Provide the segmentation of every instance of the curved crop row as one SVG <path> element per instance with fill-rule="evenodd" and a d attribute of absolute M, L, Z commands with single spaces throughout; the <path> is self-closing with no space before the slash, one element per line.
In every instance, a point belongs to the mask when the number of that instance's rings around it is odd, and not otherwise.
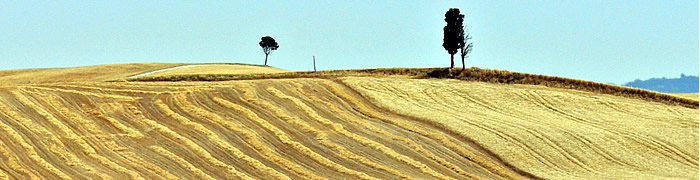
<path fill-rule="evenodd" d="M 310 93 L 303 93 L 307 94 L 306 98 L 309 98 L 315 102 L 323 104 L 333 112 L 339 114 L 344 119 L 352 122 L 362 126 L 362 127 L 367 129 L 382 136 L 389 137 L 393 140 L 399 141 L 405 144 L 417 152 L 423 154 L 433 160 L 455 171 L 459 174 L 468 177 L 472 179 L 481 179 L 477 175 L 471 174 L 459 167 L 436 155 L 422 146 L 411 140 L 403 137 L 392 134 L 376 127 L 377 126 L 372 125 L 361 119 L 356 116 L 350 114 L 346 111 L 341 109 L 329 101 L 325 101 L 319 98 L 316 94 Z M 303 89 L 302 85 L 297 83 L 293 83 L 298 90 Z"/>
<path fill-rule="evenodd" d="M 356 177 L 356 178 L 367 179 L 377 179 L 362 172 L 355 171 L 330 160 L 327 158 L 314 152 L 314 151 L 300 143 L 286 138 L 282 138 L 285 136 L 280 136 L 280 140 L 287 144 L 291 145 L 294 149 L 306 155 L 310 158 L 320 163 L 333 169 Z M 312 128 L 304 122 L 289 116 L 278 107 L 274 106 L 268 102 L 262 101 L 251 101 L 254 103 L 272 111 L 277 116 L 291 124 L 299 126 L 303 131 L 312 132 L 316 131 L 316 139 L 323 139 L 325 135 Z M 250 88 L 245 85 L 241 84 L 236 84 L 240 87 L 237 89 L 243 91 L 244 98 L 247 100 L 251 100 L 255 98 L 255 95 L 251 93 Z M 273 132 L 282 132 L 282 130 L 273 127 Z"/>
<path fill-rule="evenodd" d="M 279 165 L 283 166 L 287 169 L 292 171 L 301 176 L 310 179 L 326 179 L 322 177 L 317 175 L 316 175 L 293 162 L 274 153 L 255 137 L 255 134 L 239 127 L 231 122 L 222 121 L 218 123 L 224 124 L 224 126 L 237 132 L 237 133 L 248 134 L 249 138 L 248 139 L 255 148 L 263 154 L 265 158 L 273 162 L 279 163 Z M 272 125 L 252 111 L 244 107 L 221 98 L 215 97 L 213 100 L 217 103 L 227 108 L 229 108 L 242 113 L 249 119 L 259 124 L 268 130 L 272 131 L 280 140 L 285 139 L 291 139 L 282 131 L 280 131 Z"/>
<path fill-rule="evenodd" d="M 216 82 L 59 83 L 0 88 L 0 174 L 0 179 L 176 179 L 180 178 L 209 179 L 233 178 L 250 179 L 517 179 L 626 178 L 697 178 L 689 173 L 697 171 L 697 109 L 602 94 L 539 86 L 499 84 L 450 80 L 354 77 L 335 79 L 301 79 Z M 371 76 L 372 72 L 355 72 Z"/>
<path fill-rule="evenodd" d="M 188 149 L 195 153 L 201 158 L 212 165 L 224 169 L 227 175 L 233 176 L 241 178 L 251 179 L 248 175 L 239 171 L 234 167 L 225 163 L 220 160 L 215 158 L 207 151 L 192 140 L 183 136 L 167 127 L 159 123 L 155 120 L 149 119 L 142 115 L 140 115 L 138 120 L 144 122 L 150 126 L 164 135 L 168 136 L 174 139 L 179 143 Z M 192 126 L 192 124 L 182 124 L 184 125 L 188 125 Z"/>
<path fill-rule="evenodd" d="M 262 171 L 267 174 L 276 179 L 290 179 L 289 177 L 271 168 L 243 153 L 242 151 L 223 140 L 214 132 L 208 129 L 200 124 L 193 122 L 187 118 L 178 114 L 172 110 L 160 100 L 156 100 L 156 104 L 160 109 L 161 111 L 175 119 L 177 119 L 184 124 L 189 126 L 208 137 L 211 141 L 215 142 L 217 146 L 227 150 L 237 158 L 247 162 L 256 169 Z M 187 101 L 185 94 L 174 94 L 175 102 L 184 110 L 189 113 L 191 113 L 207 121 L 223 121 L 217 115 L 207 112 Z"/>
<path fill-rule="evenodd" d="M 333 130 L 358 142 L 366 146 L 369 146 L 379 151 L 389 155 L 390 157 L 395 158 L 405 163 L 407 163 L 415 167 L 420 169 L 424 172 L 433 176 L 440 179 L 451 179 L 439 173 L 422 163 L 416 161 L 410 158 L 400 154 L 389 148 L 376 142 L 370 140 L 366 138 L 350 132 L 345 129 L 341 124 L 335 123 L 327 119 L 322 117 L 304 103 L 297 99 L 287 95 L 276 89 L 272 88 L 267 88 L 267 91 L 271 93 L 280 98 L 286 99 L 291 101 L 297 106 L 301 108 L 306 113 L 311 116 L 312 119 L 316 120 L 325 125 L 332 127 Z"/>
<path fill-rule="evenodd" d="M 382 108 L 429 122 L 464 137 L 469 137 L 489 150 L 509 164 L 540 177 L 554 178 L 594 177 L 601 178 L 666 177 L 670 178 L 693 177 L 690 172 L 697 168 L 697 149 L 695 140 L 690 140 L 697 138 L 697 128 L 685 125 L 697 121 L 696 109 L 644 101 L 639 99 L 618 97 L 592 93 L 534 86 L 512 85 L 503 85 L 477 82 L 469 83 L 456 83 L 452 81 L 363 78 L 345 78 L 341 80 Z M 618 107 L 631 106 L 623 112 L 611 110 L 607 104 L 614 104 Z M 658 111 L 670 107 L 673 111 Z M 420 112 L 435 112 L 428 115 Z"/>

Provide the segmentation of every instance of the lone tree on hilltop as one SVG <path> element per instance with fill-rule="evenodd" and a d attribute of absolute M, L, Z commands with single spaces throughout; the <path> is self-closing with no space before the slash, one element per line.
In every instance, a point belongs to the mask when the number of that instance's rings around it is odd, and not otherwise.
<path fill-rule="evenodd" d="M 260 46 L 262 47 L 263 51 L 265 54 L 266 55 L 264 65 L 266 65 L 268 57 L 272 50 L 277 50 L 279 47 L 278 43 L 271 37 L 269 36 L 264 36 L 266 37 L 262 37 L 260 42 L 259 43 Z"/>
<path fill-rule="evenodd" d="M 464 36 L 460 37 L 460 33 L 463 29 L 463 19 L 464 15 L 460 14 L 459 8 L 450 8 L 445 15 L 445 20 L 447 24 L 443 29 L 444 31 L 443 47 L 446 49 L 451 56 L 451 64 L 450 68 L 454 68 L 454 56 L 463 45 L 464 47 Z"/>

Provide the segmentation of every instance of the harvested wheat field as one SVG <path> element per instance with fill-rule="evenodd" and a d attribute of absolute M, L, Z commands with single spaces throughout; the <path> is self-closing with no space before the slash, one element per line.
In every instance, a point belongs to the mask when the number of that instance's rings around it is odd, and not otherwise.
<path fill-rule="evenodd" d="M 473 140 L 502 158 L 506 162 L 538 177 L 557 179 L 584 178 L 588 179 L 685 178 L 697 179 L 698 170 L 698 110 L 635 99 L 572 90 L 568 90 L 529 85 L 507 85 L 477 82 L 466 83 L 454 80 L 426 80 L 345 78 L 342 80 L 381 107 L 402 114 L 431 122 L 437 126 Z"/>
<path fill-rule="evenodd" d="M 365 76 L 351 76 L 244 80 L 205 82 L 100 82 L 65 82 L 1 86 L 0 92 L 0 177 L 7 179 L 261 179 L 600 179 L 648 179 L 669 178 L 698 179 L 698 108 L 600 93 L 533 85 L 504 84 L 444 79 L 415 79 L 410 76 Z"/>
<path fill-rule="evenodd" d="M 190 65 L 176 67 L 169 70 L 156 72 L 146 76 L 162 76 L 185 75 L 189 75 L 214 74 L 253 74 L 272 73 L 276 73 L 289 72 L 289 71 L 267 66 L 254 65 L 240 64 L 196 64 Z"/>
<path fill-rule="evenodd" d="M 100 65 L 70 68 L 59 68 L 37 69 L 8 70 L 0 71 L 0 84 L 4 85 L 15 84 L 28 84 L 45 83 L 68 82 L 95 82 L 113 80 L 144 73 L 161 69 L 176 67 L 184 64 L 158 63 L 134 63 L 132 64 Z"/>

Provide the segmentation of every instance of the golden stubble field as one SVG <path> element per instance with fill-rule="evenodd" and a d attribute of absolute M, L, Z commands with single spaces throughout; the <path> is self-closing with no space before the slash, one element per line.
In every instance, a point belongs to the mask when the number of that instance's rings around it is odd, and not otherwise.
<path fill-rule="evenodd" d="M 398 178 L 421 179 L 619 179 L 698 178 L 698 109 L 603 94 L 530 85 L 511 85 L 439 79 L 413 79 L 393 76 L 384 78 L 360 77 L 274 79 L 209 82 L 112 82 L 90 81 L 8 85 L 0 88 L 0 178 L 19 179 L 179 179 L 394 179 Z M 153 68 L 121 73 L 105 79 L 109 80 L 157 70 Z"/>
<path fill-rule="evenodd" d="M 568 90 L 528 85 L 507 85 L 477 82 L 465 82 L 453 80 L 432 80 L 343 78 L 342 82 L 346 83 L 379 106 L 397 113 L 426 120 L 452 132 L 473 140 L 500 156 L 507 162 L 539 177 L 557 179 L 589 178 L 596 179 L 613 179 L 658 178 L 663 177 L 696 179 L 698 171 L 698 110 L 679 106 L 672 106 L 635 99 L 572 90 Z"/>
<path fill-rule="evenodd" d="M 289 71 L 276 68 L 272 67 L 260 66 L 249 65 L 239 64 L 194 64 L 196 65 L 183 66 L 183 68 L 174 69 L 166 71 L 158 72 L 148 75 L 149 76 L 161 76 L 184 75 L 190 75 L 213 74 L 241 74 L 264 73 L 278 73 L 289 72 Z"/>
<path fill-rule="evenodd" d="M 184 64 L 151 63 L 134 63 L 132 64 L 100 65 L 80 67 L 70 68 L 57 68 L 35 69 L 8 70 L 0 71 L 0 85 L 25 84 L 49 83 L 66 82 L 98 82 L 112 80 L 157 70 L 162 69 L 176 67 Z"/>

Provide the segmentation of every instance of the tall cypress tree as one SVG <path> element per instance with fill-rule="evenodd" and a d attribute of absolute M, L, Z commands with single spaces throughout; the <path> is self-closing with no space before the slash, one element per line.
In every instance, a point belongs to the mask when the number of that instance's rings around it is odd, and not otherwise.
<path fill-rule="evenodd" d="M 460 31 L 463 31 L 463 21 L 464 15 L 460 14 L 459 8 L 450 8 L 445 15 L 445 21 L 447 24 L 443 29 L 444 31 L 443 46 L 451 56 L 451 64 L 450 68 L 454 68 L 454 56 L 463 45 L 464 47 L 464 36 L 460 36 Z"/>

